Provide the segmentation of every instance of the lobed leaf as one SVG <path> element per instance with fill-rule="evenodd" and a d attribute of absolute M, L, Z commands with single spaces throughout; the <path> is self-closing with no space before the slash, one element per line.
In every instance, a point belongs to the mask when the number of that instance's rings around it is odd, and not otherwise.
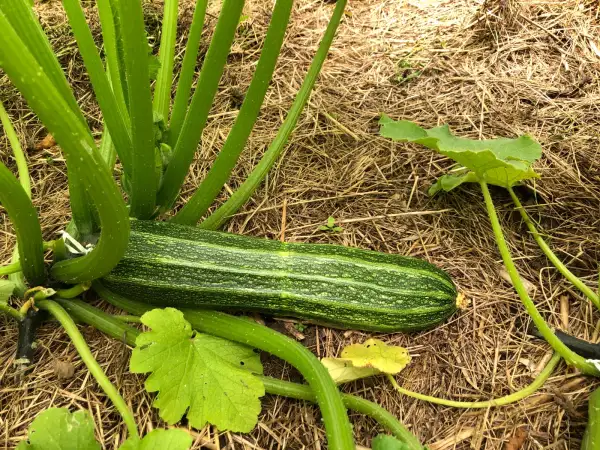
<path fill-rule="evenodd" d="M 490 184 L 508 188 L 523 180 L 540 177 L 531 167 L 531 164 L 541 156 L 541 146 L 531 137 L 524 135 L 514 139 L 504 138 L 485 140 L 475 140 L 457 137 L 452 135 L 447 125 L 425 129 L 409 121 L 395 121 L 384 114 L 380 120 L 380 135 L 398 141 L 418 143 L 449 157 L 472 172 L 460 177 L 453 177 L 447 178 L 431 189 L 435 193 L 441 189 L 450 190 L 465 182 L 485 181 Z"/>
<path fill-rule="evenodd" d="M 160 418 L 171 424 L 178 422 L 186 413 L 189 424 L 196 428 L 201 428 L 208 422 L 223 430 L 249 432 L 255 425 L 261 408 L 259 397 L 264 396 L 264 385 L 253 373 L 262 373 L 262 368 L 258 355 L 250 348 L 220 338 L 194 332 L 180 311 L 172 308 L 152 310 L 143 315 L 141 321 L 152 330 L 141 334 L 137 337 L 130 364 L 130 370 L 135 373 L 151 373 L 145 384 L 147 391 L 159 393 L 153 405 L 159 409 Z"/>

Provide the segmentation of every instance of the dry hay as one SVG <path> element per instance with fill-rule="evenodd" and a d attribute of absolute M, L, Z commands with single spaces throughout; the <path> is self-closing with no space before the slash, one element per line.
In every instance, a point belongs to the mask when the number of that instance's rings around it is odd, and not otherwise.
<path fill-rule="evenodd" d="M 377 136 L 377 119 L 380 112 L 429 126 L 447 123 L 460 135 L 482 138 L 530 133 L 543 144 L 536 198 L 526 189 L 519 191 L 556 251 L 576 273 L 594 287 L 600 250 L 600 156 L 599 152 L 600 100 L 598 12 L 595 1 L 364 0 L 351 2 L 316 89 L 285 154 L 262 188 L 228 226 L 230 231 L 278 239 L 284 226 L 287 241 L 329 242 L 422 257 L 449 271 L 470 301 L 470 307 L 436 330 L 413 335 L 384 335 L 384 341 L 409 347 L 414 361 L 397 379 L 404 387 L 423 393 L 461 400 L 487 399 L 510 393 L 526 385 L 549 357 L 547 345 L 524 335 L 529 320 L 511 286 L 501 278 L 501 264 L 478 191 L 473 185 L 431 200 L 425 190 L 450 162 L 417 146 L 394 144 Z M 562 364 L 540 392 L 519 403 L 500 408 L 471 411 L 435 406 L 395 394 L 383 379 L 365 380 L 343 388 L 388 408 L 433 449 L 501 449 L 520 426 L 530 430 L 524 449 L 576 449 L 583 433 L 587 396 L 595 384 Z M 125 428 L 76 355 L 64 332 L 49 324 L 40 333 L 41 346 L 34 372 L 16 377 L 10 364 L 15 350 L 16 326 L 0 317 L 0 446 L 11 447 L 22 438 L 29 422 L 41 410 L 53 405 L 88 409 L 95 418 L 98 436 L 109 449 L 124 436 Z M 233 190 L 256 163 L 292 101 L 333 6 L 322 0 L 302 0 L 296 5 L 278 70 L 256 129 L 229 186 Z M 535 285 L 534 300 L 550 323 L 588 340 L 598 341 L 598 317 L 591 306 L 560 277 L 536 248 L 503 190 L 492 191 L 514 256 L 523 276 Z M 183 197 L 189 196 L 223 143 L 235 117 L 240 92 L 247 87 L 268 22 L 271 2 L 250 2 L 208 126 Z M 196 433 L 197 448 L 321 448 L 325 438 L 317 407 L 267 395 L 259 425 L 250 435 L 222 434 L 219 440 L 209 427 Z M 48 237 L 67 222 L 68 201 L 63 164 L 58 150 L 28 151 L 34 182 L 34 197 Z M 143 430 L 161 425 L 138 376 L 127 373 L 127 348 L 91 329 L 83 328 L 92 350 L 135 411 Z M 93 127 L 100 125 L 88 83 L 57 1 L 41 5 L 41 16 Z M 309 326 L 305 344 L 319 356 L 335 356 L 347 344 L 364 340 L 369 334 Z M 0 92 L 24 140 L 31 145 L 45 133 L 4 78 Z M 379 429 L 370 419 L 351 414 L 358 443 L 366 446 Z M 288 366 L 265 355 L 268 374 L 300 382 L 299 375 Z M 75 377 L 59 382 L 52 368 L 55 360 L 71 360 L 75 366 Z M 344 227 L 343 233 L 329 234 L 316 230 L 332 214 Z M 3 260 L 7 260 L 14 235 L 5 220 L 2 225 Z M 159 19 L 156 7 L 148 6 L 148 19 L 155 38 Z M 192 11 L 187 6 L 181 16 L 183 31 Z M 1 159 L 12 163 L 5 152 Z"/>

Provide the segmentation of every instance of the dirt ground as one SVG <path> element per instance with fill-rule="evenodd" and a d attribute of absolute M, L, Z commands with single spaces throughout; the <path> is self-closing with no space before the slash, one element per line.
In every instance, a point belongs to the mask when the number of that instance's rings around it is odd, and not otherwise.
<path fill-rule="evenodd" d="M 426 258 L 449 272 L 469 301 L 468 307 L 438 329 L 413 335 L 389 334 L 379 338 L 409 348 L 414 361 L 397 379 L 404 388 L 454 400 L 484 400 L 511 393 L 527 385 L 549 358 L 548 345 L 525 334 L 529 319 L 510 285 L 502 278 L 502 267 L 479 191 L 473 185 L 430 199 L 426 189 L 449 165 L 449 160 L 417 146 L 395 144 L 377 136 L 377 122 L 380 112 L 432 126 L 447 123 L 460 135 L 477 138 L 512 137 L 527 132 L 541 142 L 545 154 L 536 167 L 543 177 L 535 183 L 537 197 L 527 187 L 518 191 L 561 259 L 591 286 L 597 286 L 600 251 L 600 38 L 599 7 L 597 1 L 553 0 L 352 0 L 310 101 L 285 153 L 260 190 L 226 228 L 233 232 L 278 239 L 285 228 L 285 240 L 297 242 L 328 242 Z M 344 386 L 344 390 L 374 401 L 390 410 L 433 450 L 458 449 L 511 449 L 506 442 L 522 428 L 528 432 L 522 449 L 578 449 L 585 425 L 587 396 L 597 383 L 561 364 L 542 389 L 525 400 L 508 406 L 481 410 L 465 410 L 436 406 L 397 394 L 384 379 L 371 379 Z M 36 367 L 31 373 L 17 374 L 12 365 L 17 333 L 15 324 L 0 316 L 0 448 L 12 448 L 24 437 L 28 425 L 38 412 L 53 405 L 87 409 L 94 415 L 98 437 L 108 450 L 123 440 L 126 429 L 82 364 L 64 332 L 49 324 L 42 329 Z M 298 0 L 275 77 L 258 123 L 229 187 L 232 191 L 244 179 L 268 145 L 292 101 L 333 8 L 329 0 Z M 555 271 L 531 239 L 505 192 L 492 190 L 508 240 L 523 277 L 532 283 L 535 302 L 552 325 L 585 339 L 599 341 L 599 313 Z M 190 196 L 223 143 L 239 108 L 240 95 L 248 86 L 269 19 L 272 2 L 249 1 L 195 165 L 184 190 L 184 198 Z M 210 427 L 196 431 L 195 448 L 323 449 L 324 433 L 317 407 L 266 395 L 259 425 L 250 435 L 220 434 Z M 0 79 L 0 95 L 28 148 L 28 158 L 34 181 L 34 197 L 48 239 L 66 225 L 69 215 L 64 162 L 57 147 L 41 150 L 33 148 L 46 134 L 5 77 Z M 140 377 L 127 373 L 128 349 L 88 327 L 82 329 L 93 352 L 132 406 L 144 431 L 161 425 Z M 58 0 L 40 4 L 37 10 L 91 124 L 100 130 L 99 112 Z M 370 334 L 307 326 L 303 342 L 320 357 L 337 355 L 346 344 L 364 341 Z M 379 429 L 373 421 L 351 414 L 358 445 L 367 446 Z M 263 356 L 268 374 L 300 382 L 298 373 L 273 358 Z M 14 238 L 10 225 L 3 218 L 0 236 L 1 261 L 8 261 Z M 152 42 L 158 42 L 160 19 L 158 4 L 146 4 L 147 20 Z M 72 361 L 74 376 L 59 381 L 54 367 L 57 361 Z M 339 234 L 317 231 L 331 214 L 344 228 Z M 182 44 L 193 7 L 185 1 L 181 16 Z M 4 135 L 0 137 L 2 160 L 14 167 Z M 214 14 L 208 17 L 207 39 L 215 22 Z M 281 322 L 268 322 L 285 332 Z"/>

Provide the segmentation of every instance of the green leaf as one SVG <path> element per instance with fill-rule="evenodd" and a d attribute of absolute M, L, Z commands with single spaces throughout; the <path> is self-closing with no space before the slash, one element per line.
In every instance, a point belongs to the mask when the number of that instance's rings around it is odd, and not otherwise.
<path fill-rule="evenodd" d="M 441 177 L 429 188 L 428 193 L 431 197 L 441 191 L 449 192 L 464 183 L 477 182 L 478 180 L 476 175 L 472 172 L 468 172 L 460 175 L 446 174 Z"/>
<path fill-rule="evenodd" d="M 358 379 L 381 374 L 383 373 L 396 374 L 405 368 L 411 359 L 406 349 L 398 346 L 389 346 L 382 341 L 375 339 L 369 339 L 362 344 L 354 344 L 346 347 L 342 352 L 340 358 L 323 358 L 321 361 L 328 370 L 335 382 L 339 384 L 344 383 Z"/>
<path fill-rule="evenodd" d="M 180 429 L 155 429 L 140 439 L 129 438 L 118 450 L 186 450 L 190 448 L 193 442 L 193 440 L 189 433 Z"/>
<path fill-rule="evenodd" d="M 141 334 L 137 337 L 130 364 L 130 370 L 135 373 L 151 373 L 145 384 L 147 392 L 159 392 L 153 404 L 159 411 L 160 417 L 168 423 L 177 423 L 186 413 L 189 424 L 196 428 L 201 428 L 208 422 L 222 429 L 248 433 L 255 425 L 261 408 L 259 398 L 264 395 L 264 385 L 253 373 L 262 373 L 262 368 L 258 355 L 250 348 L 220 338 L 194 332 L 180 311 L 172 308 L 152 310 L 143 315 L 141 321 L 152 330 Z"/>
<path fill-rule="evenodd" d="M 72 413 L 67 408 L 50 408 L 38 415 L 31 424 L 28 429 L 28 440 L 20 443 L 16 449 L 21 450 L 98 450 L 101 448 L 94 436 L 94 424 L 91 416 L 88 412 L 83 410 Z"/>
<path fill-rule="evenodd" d="M 327 220 L 327 227 L 329 228 L 333 228 L 335 224 L 335 220 L 334 217 L 330 216 L 329 216 Z"/>
<path fill-rule="evenodd" d="M 410 447 L 405 443 L 400 441 L 393 436 L 389 435 L 384 435 L 380 434 L 372 440 L 372 450 L 410 450 Z"/>
<path fill-rule="evenodd" d="M 367 367 L 356 367 L 348 360 L 337 358 L 322 358 L 321 362 L 326 367 L 334 381 L 338 384 L 342 384 L 359 379 L 382 374 L 379 370 Z"/>
<path fill-rule="evenodd" d="M 523 180 L 540 177 L 531 167 L 532 163 L 541 156 L 541 146 L 529 136 L 524 135 L 514 139 L 502 138 L 487 140 L 474 140 L 456 137 L 451 134 L 448 126 L 442 126 L 429 129 L 425 129 L 409 121 L 394 121 L 384 114 L 380 121 L 380 135 L 398 141 L 404 141 L 418 143 L 447 156 L 473 172 L 471 180 L 475 177 L 488 183 L 504 187 L 510 187 Z M 453 180 L 454 184 L 459 180 Z"/>
<path fill-rule="evenodd" d="M 10 280 L 0 279 L 0 304 L 7 304 L 9 299 L 13 294 L 16 284 Z"/>

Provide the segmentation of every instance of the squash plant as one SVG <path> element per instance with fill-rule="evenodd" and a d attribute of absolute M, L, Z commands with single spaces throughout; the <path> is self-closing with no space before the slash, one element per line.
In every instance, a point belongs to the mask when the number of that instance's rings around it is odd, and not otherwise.
<path fill-rule="evenodd" d="M 224 0 L 195 88 L 194 73 L 208 0 L 197 0 L 180 76 L 173 76 L 178 0 L 165 0 L 158 64 L 149 52 L 141 0 L 98 0 L 97 6 L 102 29 L 104 60 L 95 44 L 79 0 L 62 0 L 105 123 L 101 143 L 97 144 L 28 0 L 0 0 L 0 66 L 60 145 L 67 163 L 72 219 L 62 239 L 44 243 L 36 211 L 32 204 L 25 159 L 3 108 L 2 121 L 11 142 L 19 172 L 19 180 L 0 163 L 0 199 L 14 227 L 17 240 L 12 264 L 0 268 L 0 273 L 11 277 L 0 284 L 0 310 L 19 321 L 20 335 L 19 353 L 30 358 L 33 330 L 47 312 L 63 325 L 91 373 L 122 415 L 130 436 L 122 448 L 141 448 L 152 443 L 140 439 L 132 413 L 91 354 L 67 310 L 77 296 L 90 287 L 90 283 L 108 274 L 123 257 L 129 240 L 130 219 L 154 219 L 172 209 L 201 138 L 244 4 L 243 0 Z M 253 427 L 259 410 L 258 398 L 266 391 L 315 400 L 321 407 L 330 448 L 343 449 L 353 448 L 353 440 L 344 402 L 363 412 L 384 418 L 389 427 L 399 430 L 401 426 L 375 405 L 347 396 L 342 398 L 327 371 L 307 349 L 282 335 L 244 319 L 206 311 L 193 313 L 195 332 L 178 313 L 151 315 L 146 319 L 157 337 L 154 345 L 182 344 L 182 339 L 201 355 L 213 354 L 213 366 L 205 368 L 205 380 L 218 365 L 226 382 L 222 393 L 216 388 L 208 392 L 208 402 L 240 391 L 240 364 L 246 361 L 250 346 L 274 353 L 298 368 L 308 381 L 309 387 L 268 383 L 254 377 L 251 370 L 242 376 L 251 386 L 241 399 L 253 405 L 244 416 L 234 407 L 220 415 L 207 414 L 198 398 L 169 397 L 159 385 L 161 367 L 140 365 L 139 371 L 152 371 L 147 383 L 148 390 L 160 390 L 157 401 L 161 415 L 169 422 L 177 422 L 185 412 L 196 427 L 208 422 L 243 432 Z M 280 52 L 293 4 L 292 0 L 277 0 L 257 67 L 238 116 L 221 152 L 198 190 L 172 221 L 184 224 L 195 224 L 204 216 L 231 173 L 255 123 Z M 346 0 L 339 0 L 303 83 L 274 140 L 250 176 L 231 197 L 201 224 L 202 228 L 217 229 L 250 197 L 281 153 L 307 101 L 343 14 Z M 22 445 L 42 446 L 55 426 L 35 427 L 41 423 L 67 422 L 73 418 L 63 412 L 49 412 L 33 429 L 29 442 Z M 168 319 L 182 326 L 191 340 L 159 332 L 168 329 Z M 127 204 L 112 174 L 118 157 L 122 167 L 121 184 L 128 198 Z M 8 297 L 12 292 L 23 301 L 20 310 L 11 306 Z M 98 310 L 89 319 L 100 328 L 106 319 Z M 44 250 L 52 251 L 53 263 L 48 270 L 44 263 Z M 257 369 L 256 356 L 248 366 Z M 157 68 L 155 83 L 151 74 Z M 218 351 L 228 348 L 225 356 Z"/>

